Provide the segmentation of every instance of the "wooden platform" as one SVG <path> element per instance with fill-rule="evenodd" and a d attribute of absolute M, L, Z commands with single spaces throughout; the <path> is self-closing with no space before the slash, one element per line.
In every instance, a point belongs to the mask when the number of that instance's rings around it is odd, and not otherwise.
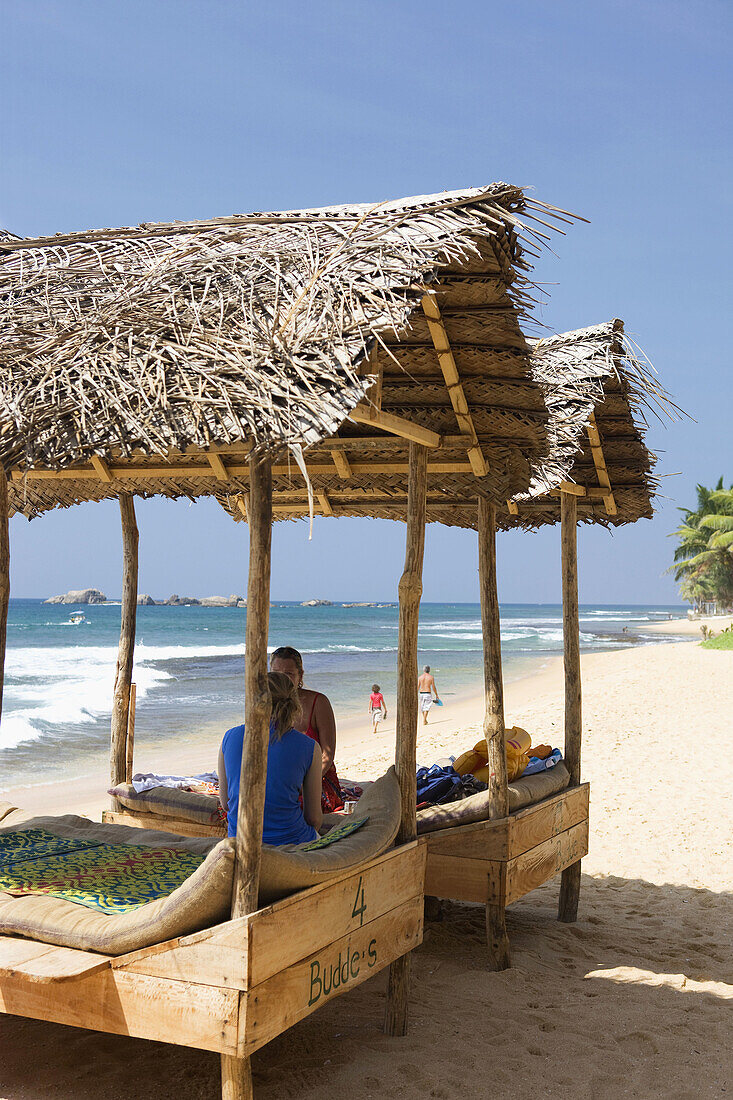
<path fill-rule="evenodd" d="M 248 1055 L 339 994 L 358 985 L 422 942 L 423 892 L 427 845 L 419 840 L 387 852 L 359 869 L 294 895 L 250 915 L 120 957 L 112 957 L 11 937 L 0 937 L 0 1008 L 2 1012 L 241 1056 Z"/>
<path fill-rule="evenodd" d="M 441 898 L 485 903 L 504 906 L 520 898 L 582 858 L 588 852 L 589 787 L 587 783 L 563 791 L 558 794 L 500 820 L 479 822 L 425 834 L 428 844 L 428 855 L 425 886 L 426 894 Z"/>
<path fill-rule="evenodd" d="M 166 815 L 122 809 L 118 811 L 102 811 L 102 822 L 106 824 L 119 824 L 144 829 L 152 829 L 189 837 L 205 837 L 224 838 L 227 834 L 226 825 L 209 825 L 198 823 L 185 819 Z"/>

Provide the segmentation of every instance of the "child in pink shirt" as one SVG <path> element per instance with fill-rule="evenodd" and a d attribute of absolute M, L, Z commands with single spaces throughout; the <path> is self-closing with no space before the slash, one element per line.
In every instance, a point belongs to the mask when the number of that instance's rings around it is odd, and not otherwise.
<path fill-rule="evenodd" d="M 387 718 L 387 710 L 385 701 L 378 684 L 373 684 L 369 702 L 369 712 L 372 718 L 373 730 L 375 733 L 380 722 Z"/>

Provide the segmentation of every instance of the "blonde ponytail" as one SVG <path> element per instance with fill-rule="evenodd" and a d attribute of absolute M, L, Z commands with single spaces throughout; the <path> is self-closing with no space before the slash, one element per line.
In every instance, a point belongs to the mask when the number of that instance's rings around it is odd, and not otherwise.
<path fill-rule="evenodd" d="M 268 675 L 268 685 L 272 703 L 271 720 L 271 734 L 274 740 L 279 740 L 287 731 L 293 727 L 293 723 L 300 713 L 301 709 L 297 688 L 285 673 L 271 672 Z"/>

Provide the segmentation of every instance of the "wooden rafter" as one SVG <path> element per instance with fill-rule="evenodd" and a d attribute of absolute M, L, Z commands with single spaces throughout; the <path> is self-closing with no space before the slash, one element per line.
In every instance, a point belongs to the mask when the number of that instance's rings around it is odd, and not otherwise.
<path fill-rule="evenodd" d="M 605 509 L 608 515 L 617 515 L 617 507 L 611 485 L 603 452 L 601 439 L 595 419 L 595 414 L 591 413 L 587 427 L 587 432 L 599 485 L 603 491 L 603 501 Z"/>
<path fill-rule="evenodd" d="M 222 459 L 218 453 L 214 452 L 210 452 L 207 457 L 210 465 L 214 473 L 219 480 L 225 481 L 229 480 L 230 474 Z"/>
<path fill-rule="evenodd" d="M 325 491 L 321 490 L 316 493 L 316 495 L 324 515 L 329 516 L 333 516 L 333 510 L 328 495 Z"/>
<path fill-rule="evenodd" d="M 516 502 L 512 500 L 508 500 L 506 501 L 509 514 L 514 515 L 518 515 L 519 510 Z"/>
<path fill-rule="evenodd" d="M 94 467 L 77 467 L 58 471 L 39 469 L 13 471 L 12 480 L 16 482 L 24 480 L 80 480 L 99 479 L 109 482 L 117 479 L 126 480 L 173 479 L 216 479 L 228 480 L 232 477 L 243 479 L 249 478 L 249 465 L 232 464 L 224 468 L 227 477 L 223 479 L 212 463 L 208 465 L 194 464 L 178 466 L 159 466 L 151 467 L 118 465 L 106 468 L 106 475 Z M 408 464 L 406 460 L 390 462 L 350 462 L 341 456 L 348 463 L 349 477 L 385 474 L 408 474 Z M 472 467 L 469 462 L 449 461 L 428 463 L 428 474 L 472 474 Z M 333 465 L 309 463 L 307 468 L 309 477 L 332 477 Z M 293 463 L 273 466 L 272 471 L 275 477 L 300 476 L 299 466 Z"/>
<path fill-rule="evenodd" d="M 106 461 L 101 456 L 93 455 L 91 461 L 95 473 L 105 482 L 110 483 L 113 481 L 113 475 Z"/>
<path fill-rule="evenodd" d="M 340 478 L 346 480 L 352 477 L 352 469 L 348 459 L 340 450 L 335 449 L 331 449 L 330 452 L 332 460 Z"/>
<path fill-rule="evenodd" d="M 488 472 L 486 461 L 478 442 L 478 438 L 447 333 L 436 298 L 433 294 L 425 294 L 421 303 L 451 402 L 460 430 L 468 434 L 471 439 L 468 455 L 474 474 L 478 477 L 485 477 Z"/>
<path fill-rule="evenodd" d="M 380 411 L 375 407 L 362 403 L 354 408 L 350 414 L 350 419 L 356 423 L 369 425 L 406 439 L 432 448 L 439 447 L 441 443 L 441 436 L 437 433 L 400 416 Z"/>

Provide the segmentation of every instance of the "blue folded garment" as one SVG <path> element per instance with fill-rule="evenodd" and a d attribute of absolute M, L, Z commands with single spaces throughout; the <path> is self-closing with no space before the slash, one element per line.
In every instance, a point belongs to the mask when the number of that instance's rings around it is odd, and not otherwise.
<path fill-rule="evenodd" d="M 558 749 L 553 749 L 551 754 L 547 758 L 543 759 L 536 757 L 530 756 L 530 762 L 522 774 L 522 778 L 532 774 L 538 773 L 553 767 L 562 760 L 562 752 Z"/>

